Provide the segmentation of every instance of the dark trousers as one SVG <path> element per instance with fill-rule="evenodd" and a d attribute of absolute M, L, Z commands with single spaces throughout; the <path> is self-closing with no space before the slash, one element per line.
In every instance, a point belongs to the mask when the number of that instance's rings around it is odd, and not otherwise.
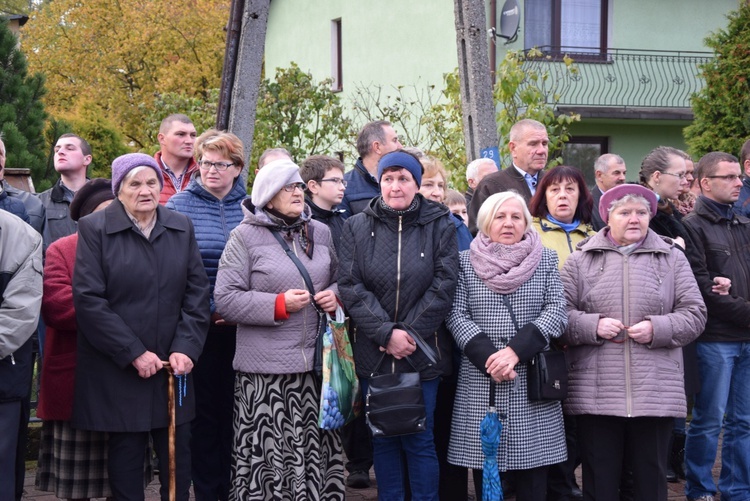
<path fill-rule="evenodd" d="M 341 433 L 343 449 L 347 457 L 346 470 L 350 473 L 357 471 L 369 472 L 373 464 L 373 450 L 371 433 L 367 425 L 364 413 L 362 411 L 357 418 L 343 427 Z M 364 409 L 364 402 L 361 407 Z"/>
<path fill-rule="evenodd" d="M 573 488 L 577 486 L 575 475 L 575 470 L 580 462 L 580 456 L 577 443 L 576 416 L 564 415 L 564 425 L 568 458 L 567 460 L 550 466 L 548 474 L 548 493 L 547 497 L 548 501 L 570 501 Z"/>
<path fill-rule="evenodd" d="M 447 460 L 449 441 L 454 403 L 457 386 L 457 370 L 453 375 L 443 378 L 439 384 L 435 411 L 434 438 L 436 451 L 440 468 L 439 487 L 439 497 L 441 501 L 466 501 L 468 497 L 468 478 L 469 468 L 449 464 Z"/>
<path fill-rule="evenodd" d="M 12 402 L 0 403 L 0 430 L 5 430 L 0 432 L 0 501 L 13 501 L 16 499 L 17 483 L 17 450 L 19 438 L 18 432 L 21 421 L 21 407 L 22 405 L 20 401 L 10 401 Z M 23 490 L 23 480 L 19 486 Z M 21 468 L 21 472 L 25 474 L 25 470 Z M 22 424 L 27 427 L 27 421 Z"/>
<path fill-rule="evenodd" d="M 113 496 L 118 501 L 144 501 L 143 468 L 150 432 L 110 432 L 108 446 L 108 473 Z M 190 422 L 176 427 L 175 440 L 176 472 L 176 500 L 181 501 L 188 501 L 191 480 L 190 473 Z M 160 493 L 162 501 L 169 501 L 169 461 L 168 428 L 152 429 L 150 433 L 153 442 L 153 446 L 160 464 L 159 479 L 161 484 Z"/>
<path fill-rule="evenodd" d="M 628 464 L 633 476 L 633 499 L 643 500 L 666 501 L 667 494 L 666 470 L 669 440 L 673 425 L 673 418 L 651 417 L 641 417 L 631 418 L 591 415 L 582 415 L 577 417 L 577 428 L 582 462 L 584 499 L 594 501 L 619 501 L 620 497 L 619 489 L 621 478 L 623 462 Z"/>
<path fill-rule="evenodd" d="M 513 470 L 509 472 L 501 473 L 501 478 L 508 473 L 512 474 L 515 481 L 515 497 L 516 501 L 546 501 L 547 489 L 548 466 L 541 467 L 524 470 Z M 482 480 L 483 470 L 473 470 L 473 474 L 476 499 L 482 500 Z"/>
<path fill-rule="evenodd" d="M 233 432 L 233 416 L 235 371 L 231 368 L 235 351 L 236 327 L 211 325 L 203 351 L 191 374 L 194 383 L 196 402 L 196 416 L 192 423 L 192 480 L 196 501 L 227 501 L 229 494 L 230 484 Z"/>

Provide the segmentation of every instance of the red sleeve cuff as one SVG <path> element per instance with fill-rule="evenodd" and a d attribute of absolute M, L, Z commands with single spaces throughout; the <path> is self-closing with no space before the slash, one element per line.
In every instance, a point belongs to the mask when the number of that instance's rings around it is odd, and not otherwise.
<path fill-rule="evenodd" d="M 274 318 L 277 321 L 281 321 L 289 319 L 289 314 L 287 312 L 285 304 L 285 297 L 283 293 L 277 295 L 275 303 Z"/>

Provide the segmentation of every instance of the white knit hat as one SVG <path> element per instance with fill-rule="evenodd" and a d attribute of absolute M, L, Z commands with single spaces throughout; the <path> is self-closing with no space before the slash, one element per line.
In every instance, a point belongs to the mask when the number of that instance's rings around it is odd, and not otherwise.
<path fill-rule="evenodd" d="M 304 183 L 299 172 L 299 166 L 288 159 L 279 159 L 265 165 L 257 174 L 254 181 L 251 194 L 251 200 L 253 205 L 257 208 L 263 209 L 274 196 L 280 192 L 285 185 L 292 183 Z"/>

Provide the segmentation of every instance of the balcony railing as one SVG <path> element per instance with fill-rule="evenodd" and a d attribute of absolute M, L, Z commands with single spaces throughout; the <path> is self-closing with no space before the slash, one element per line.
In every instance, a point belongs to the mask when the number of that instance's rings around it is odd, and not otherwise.
<path fill-rule="evenodd" d="M 558 95 L 558 105 L 580 107 L 637 108 L 690 108 L 690 97 L 703 87 L 699 66 L 711 60 L 714 54 L 707 52 L 609 49 L 604 53 L 583 52 L 580 48 L 568 48 L 564 51 L 554 47 L 539 47 L 544 56 L 526 58 L 523 65 L 527 71 L 534 70 L 541 74 L 548 70 L 548 78 L 540 84 L 549 96 Z M 573 60 L 572 71 L 562 62 L 565 54 Z"/>

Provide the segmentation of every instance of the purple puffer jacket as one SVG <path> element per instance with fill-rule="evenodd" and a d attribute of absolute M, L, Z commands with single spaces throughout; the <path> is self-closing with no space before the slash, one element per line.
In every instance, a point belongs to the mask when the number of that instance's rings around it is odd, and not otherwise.
<path fill-rule="evenodd" d="M 568 307 L 569 325 L 561 340 L 568 345 L 569 393 L 564 405 L 564 413 L 575 415 L 585 414 L 630 417 L 652 416 L 661 417 L 685 417 L 686 401 L 684 392 L 682 347 L 698 337 L 706 323 L 706 308 L 691 269 L 683 252 L 671 246 L 671 240 L 660 237 L 650 229 L 643 244 L 629 255 L 623 253 L 606 237 L 607 227 L 576 246 L 580 250 L 570 255 L 561 271 Z M 597 337 L 596 331 L 599 319 L 605 317 L 617 318 L 627 327 L 648 319 L 653 325 L 653 341 L 649 344 L 638 344 L 621 333 L 613 342 Z"/>

